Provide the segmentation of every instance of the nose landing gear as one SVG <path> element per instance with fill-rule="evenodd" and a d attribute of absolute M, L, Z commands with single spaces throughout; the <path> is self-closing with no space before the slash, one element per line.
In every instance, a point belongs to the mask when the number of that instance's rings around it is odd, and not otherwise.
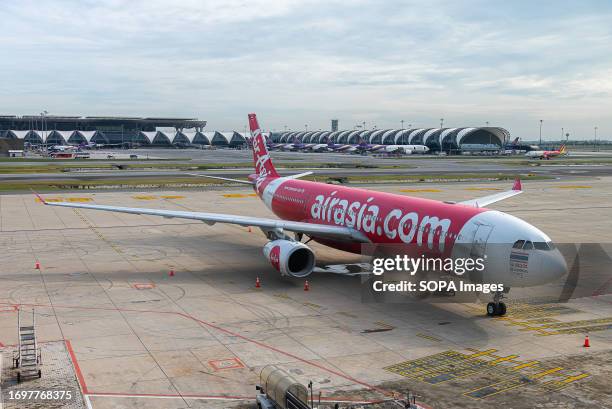
<path fill-rule="evenodd" d="M 487 305 L 487 316 L 502 316 L 506 314 L 507 309 L 505 303 L 500 301 L 504 296 L 502 291 L 495 292 L 493 302 L 489 302 Z"/>

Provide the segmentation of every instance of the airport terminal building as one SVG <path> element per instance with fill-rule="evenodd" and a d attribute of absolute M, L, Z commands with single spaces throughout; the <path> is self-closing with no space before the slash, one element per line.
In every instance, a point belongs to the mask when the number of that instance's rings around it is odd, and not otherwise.
<path fill-rule="evenodd" d="M 395 145 L 426 145 L 433 152 L 441 152 L 456 153 L 461 151 L 480 150 L 486 150 L 495 151 L 500 150 L 510 141 L 510 134 L 506 129 L 498 127 L 464 127 L 460 128 L 427 128 L 405 129 L 360 130 L 326 131 L 317 131 L 303 132 L 289 131 L 272 134 L 273 142 L 282 143 L 291 143 L 295 138 L 304 143 L 322 143 L 331 142 L 337 144 L 357 144 L 362 141 L 372 144 Z"/>
<path fill-rule="evenodd" d="M 240 147 L 246 145 L 249 135 L 243 132 L 231 131 L 203 131 L 207 121 L 190 118 L 170 118 L 53 116 L 28 116 L 0 115 L 0 138 L 20 140 L 33 145 L 99 144 L 129 147 L 146 146 L 169 147 L 199 146 Z M 464 127 L 460 128 L 431 128 L 323 131 L 296 131 L 274 132 L 268 135 L 274 143 L 289 143 L 296 139 L 304 143 L 313 143 L 358 144 L 361 140 L 371 144 L 398 145 L 425 145 L 433 152 L 446 152 L 450 154 L 471 151 L 500 151 L 510 140 L 510 134 L 506 129 L 498 127 Z"/>
<path fill-rule="evenodd" d="M 0 117 L 0 138 L 19 139 L 31 144 L 63 145 L 68 144 L 78 145 L 91 143 L 122 146 L 178 146 L 203 145 L 236 147 L 246 145 L 246 135 L 235 131 L 223 132 L 217 131 L 205 132 L 206 121 L 189 118 L 151 118 L 129 117 L 89 117 L 67 116 L 47 116 L 43 118 L 39 116 L 23 116 L 5 115 Z"/>

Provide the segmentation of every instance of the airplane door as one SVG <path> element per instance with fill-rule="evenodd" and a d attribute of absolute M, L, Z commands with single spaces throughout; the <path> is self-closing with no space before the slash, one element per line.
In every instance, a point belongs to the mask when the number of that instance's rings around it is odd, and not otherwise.
<path fill-rule="evenodd" d="M 484 224 L 479 224 L 475 233 L 470 253 L 470 257 L 479 258 L 484 257 L 486 249 L 487 241 L 492 231 L 493 226 Z"/>

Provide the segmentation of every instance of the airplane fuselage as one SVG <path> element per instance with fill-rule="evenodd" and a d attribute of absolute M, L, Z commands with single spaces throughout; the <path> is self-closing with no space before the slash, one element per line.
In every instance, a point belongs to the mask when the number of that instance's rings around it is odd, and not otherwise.
<path fill-rule="evenodd" d="M 254 188 L 267 207 L 281 219 L 311 223 L 349 227 L 359 231 L 373 243 L 379 245 L 391 244 L 391 250 L 397 251 L 398 245 L 403 246 L 416 257 L 415 251 L 431 257 L 487 257 L 487 268 L 483 279 L 489 282 L 498 282 L 510 286 L 531 286 L 549 282 L 565 262 L 559 251 L 553 248 L 550 238 L 533 226 L 513 216 L 494 210 L 388 193 L 280 177 L 259 177 Z M 337 249 L 358 254 L 362 254 L 362 245 L 358 243 L 338 241 L 313 237 L 315 241 Z M 519 241 L 544 243 L 551 248 L 545 250 L 514 248 Z M 518 273 L 513 263 L 519 256 L 526 261 Z"/>
<path fill-rule="evenodd" d="M 550 158 L 560 156 L 561 152 L 557 151 L 529 151 L 531 152 L 527 152 L 525 156 L 533 158 Z"/>

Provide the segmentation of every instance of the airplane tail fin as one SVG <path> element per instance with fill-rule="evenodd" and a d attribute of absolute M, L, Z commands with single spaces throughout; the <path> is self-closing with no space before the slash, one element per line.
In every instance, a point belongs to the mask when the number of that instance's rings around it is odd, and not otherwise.
<path fill-rule="evenodd" d="M 567 151 L 565 144 L 563 144 L 560 148 L 559 150 L 560 154 L 564 154 L 568 152 Z"/>
<path fill-rule="evenodd" d="M 258 176 L 267 176 L 278 177 L 279 175 L 274 167 L 268 152 L 264 135 L 262 133 L 257 120 L 256 114 L 252 113 L 248 115 L 250 129 L 252 137 L 252 143 L 255 171 Z"/>

